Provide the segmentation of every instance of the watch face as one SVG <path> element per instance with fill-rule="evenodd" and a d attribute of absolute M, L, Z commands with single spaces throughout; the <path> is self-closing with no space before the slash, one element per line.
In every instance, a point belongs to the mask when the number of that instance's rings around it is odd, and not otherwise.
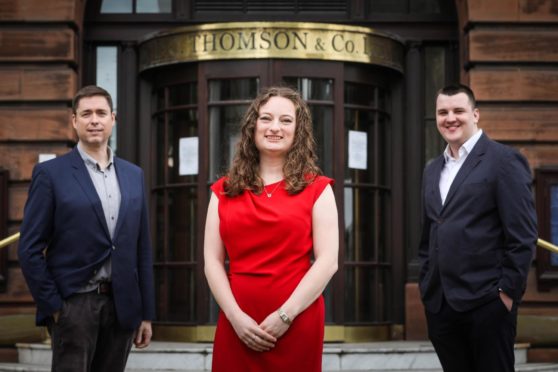
<path fill-rule="evenodd" d="M 287 314 L 283 311 L 279 311 L 279 315 L 282 321 L 285 323 L 290 325 L 291 323 L 291 321 Z"/>

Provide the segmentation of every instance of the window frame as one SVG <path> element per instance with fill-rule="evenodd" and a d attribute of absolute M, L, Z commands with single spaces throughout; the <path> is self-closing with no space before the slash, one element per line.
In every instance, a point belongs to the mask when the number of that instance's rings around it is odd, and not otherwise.
<path fill-rule="evenodd" d="M 0 240 L 7 237 L 8 230 L 7 226 L 8 222 L 8 191 L 9 171 L 4 169 L 0 169 Z M 6 293 L 8 286 L 8 271 L 9 247 L 0 248 L 0 293 Z"/>
<path fill-rule="evenodd" d="M 558 168 L 554 167 L 540 168 L 535 169 L 535 188 L 537 217 L 538 221 L 548 221 L 547 225 L 539 222 L 538 227 L 539 236 L 543 239 L 548 241 L 556 245 L 558 241 L 553 242 L 551 234 L 551 198 L 550 191 L 553 186 L 558 187 Z M 539 291 L 546 292 L 553 288 L 558 287 L 558 266 L 551 265 L 551 252 L 537 245 L 535 258 L 536 266 L 537 287 Z"/>

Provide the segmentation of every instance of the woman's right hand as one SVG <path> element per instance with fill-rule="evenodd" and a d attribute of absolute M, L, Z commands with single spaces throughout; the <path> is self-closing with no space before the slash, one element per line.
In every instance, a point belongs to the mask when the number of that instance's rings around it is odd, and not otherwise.
<path fill-rule="evenodd" d="M 246 346 L 251 349 L 260 352 L 271 350 L 275 345 L 277 339 L 259 327 L 259 325 L 247 314 L 241 311 L 233 315 L 229 320 L 237 335 Z"/>

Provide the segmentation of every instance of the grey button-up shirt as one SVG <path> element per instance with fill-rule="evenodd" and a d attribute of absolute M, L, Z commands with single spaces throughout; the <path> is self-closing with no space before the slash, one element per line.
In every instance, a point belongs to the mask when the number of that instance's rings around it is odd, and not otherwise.
<path fill-rule="evenodd" d="M 109 161 L 107 166 L 104 170 L 95 159 L 88 155 L 78 142 L 77 149 L 84 162 L 101 202 L 105 218 L 111 238 L 113 239 L 118 217 L 121 199 L 121 194 L 118 181 L 113 162 L 114 156 L 112 149 L 108 148 Z M 109 257 L 103 264 L 100 269 L 96 271 L 94 275 L 87 284 L 77 292 L 87 292 L 96 289 L 99 281 L 110 281 L 111 277 L 111 261 Z"/>

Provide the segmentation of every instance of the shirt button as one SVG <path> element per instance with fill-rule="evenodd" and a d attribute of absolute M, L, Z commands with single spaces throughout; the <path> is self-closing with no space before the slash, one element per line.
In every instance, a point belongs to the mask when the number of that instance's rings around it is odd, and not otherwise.
<path fill-rule="evenodd" d="M 116 249 L 115 245 L 112 245 L 112 250 L 115 250 Z"/>
<path fill-rule="evenodd" d="M 114 220 L 114 217 L 111 217 L 112 220 Z"/>

